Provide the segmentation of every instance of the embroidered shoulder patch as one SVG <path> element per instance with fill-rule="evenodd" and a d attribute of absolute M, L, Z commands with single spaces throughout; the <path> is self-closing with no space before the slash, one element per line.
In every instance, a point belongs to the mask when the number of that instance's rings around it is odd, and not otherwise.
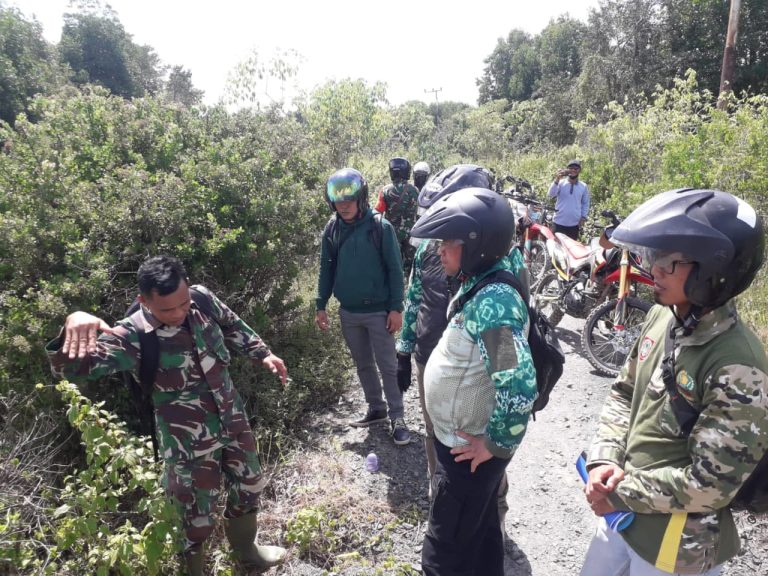
<path fill-rule="evenodd" d="M 681 393 L 686 399 L 690 400 L 692 397 L 692 393 L 694 389 L 695 384 L 694 380 L 685 369 L 681 369 L 677 375 L 676 384 Z"/>
<path fill-rule="evenodd" d="M 646 360 L 656 341 L 647 336 L 645 336 L 639 348 L 639 360 L 642 361 Z"/>

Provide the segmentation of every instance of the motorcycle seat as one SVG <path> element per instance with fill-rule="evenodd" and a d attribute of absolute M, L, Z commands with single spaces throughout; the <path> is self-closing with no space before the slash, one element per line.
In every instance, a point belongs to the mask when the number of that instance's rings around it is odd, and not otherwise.
<path fill-rule="evenodd" d="M 591 257 L 594 251 L 589 247 L 575 240 L 574 240 L 562 233 L 556 233 L 557 237 L 573 259 L 578 260 L 582 260 Z"/>

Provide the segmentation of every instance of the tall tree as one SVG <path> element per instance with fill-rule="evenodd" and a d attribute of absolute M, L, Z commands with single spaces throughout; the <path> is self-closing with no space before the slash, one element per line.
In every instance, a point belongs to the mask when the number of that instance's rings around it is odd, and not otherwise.
<path fill-rule="evenodd" d="M 482 77 L 476 81 L 479 89 L 479 104 L 499 99 L 516 100 L 524 100 L 530 98 L 533 93 L 540 75 L 539 64 L 534 43 L 532 37 L 522 30 L 513 29 L 506 39 L 499 38 L 495 50 L 484 61 L 486 65 Z"/>
<path fill-rule="evenodd" d="M 187 106 L 194 106 L 200 104 L 204 95 L 204 91 L 194 87 L 191 79 L 192 75 L 191 71 L 183 69 L 183 66 L 173 66 L 171 70 L 167 81 L 164 88 L 164 95 L 167 100 Z"/>
<path fill-rule="evenodd" d="M 663 27 L 666 11 L 661 0 L 602 0 L 599 9 L 591 11 L 584 50 L 584 73 L 581 79 L 582 102 L 600 106 L 612 100 L 623 100 L 625 96 L 633 96 L 640 93 L 652 91 L 658 82 L 669 82 L 669 47 L 663 40 Z"/>
<path fill-rule="evenodd" d="M 101 85 L 109 89 L 113 94 L 128 98 L 157 93 L 161 86 L 162 69 L 157 56 L 152 47 L 136 45 L 133 41 L 131 35 L 126 32 L 117 15 L 108 5 L 104 9 L 97 2 L 81 8 L 82 12 L 65 14 L 60 49 L 61 56 L 74 72 L 74 79 L 77 84 L 93 83 Z"/>
<path fill-rule="evenodd" d="M 387 141 L 387 134 L 382 105 L 386 104 L 386 89 L 384 84 L 379 83 L 369 86 L 362 80 L 345 79 L 340 81 L 330 81 L 314 90 L 307 100 L 299 104 L 299 115 L 306 124 L 310 133 L 329 151 L 331 164 L 339 167 L 344 165 L 351 154 L 372 152 Z"/>
<path fill-rule="evenodd" d="M 45 41 L 42 35 L 42 28 L 38 22 L 26 20 L 17 10 L 3 7 L 0 3 L 0 119 L 12 124 L 18 114 L 26 109 L 29 100 L 34 94 L 51 92 L 65 81 L 64 69 L 58 65 L 54 48 Z"/>

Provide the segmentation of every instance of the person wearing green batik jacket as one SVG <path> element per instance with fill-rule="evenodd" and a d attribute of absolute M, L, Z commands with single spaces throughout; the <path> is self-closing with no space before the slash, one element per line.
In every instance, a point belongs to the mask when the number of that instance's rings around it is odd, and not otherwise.
<path fill-rule="evenodd" d="M 84 312 L 75 312 L 69 315 L 59 336 L 46 346 L 54 376 L 72 381 L 97 380 L 115 372 L 130 371 L 138 380 L 141 360 L 139 331 L 156 333 L 159 350 L 159 364 L 152 393 L 159 450 L 164 462 L 163 484 L 168 495 L 180 508 L 184 537 L 184 559 L 187 573 L 196 576 L 204 573 L 205 543 L 213 531 L 222 478 L 226 488 L 225 531 L 237 560 L 247 569 L 264 570 L 283 562 L 285 549 L 256 544 L 258 498 L 264 484 L 254 439 L 241 398 L 229 376 L 230 350 L 246 355 L 286 381 L 287 372 L 283 361 L 272 353 L 260 337 L 219 299 L 203 286 L 189 286 L 185 269 L 179 260 L 168 256 L 157 256 L 147 260 L 139 267 L 138 278 L 140 310 L 111 327 L 102 319 Z M 191 289 L 208 300 L 207 313 L 192 298 Z"/>
<path fill-rule="evenodd" d="M 528 343 L 529 318 L 524 298 L 511 285 L 493 281 L 481 288 L 452 317 L 427 361 L 424 373 L 424 390 L 426 411 L 433 425 L 437 460 L 432 485 L 434 490 L 422 552 L 422 568 L 426 576 L 466 575 L 502 576 L 504 560 L 503 537 L 499 521 L 497 499 L 500 485 L 508 463 L 523 439 L 533 403 L 537 395 L 536 376 Z M 456 298 L 461 298 L 485 277 L 498 271 L 514 271 L 509 255 L 514 233 L 513 213 L 506 199 L 492 190 L 474 187 L 460 190 L 436 201 L 418 221 L 412 230 L 413 237 L 430 239 L 435 242 L 446 275 L 459 275 L 461 284 Z"/>
<path fill-rule="evenodd" d="M 424 441 L 428 467 L 429 493 L 433 493 L 432 482 L 437 463 L 434 429 L 425 405 L 424 382 L 424 371 L 428 359 L 448 324 L 447 313 L 450 300 L 459 291 L 460 283 L 459 277 L 446 275 L 435 241 L 422 240 L 416 251 L 404 307 L 403 327 L 397 342 L 398 364 L 398 383 L 402 389 L 407 389 L 411 381 L 411 356 L 415 359 L 416 378 L 425 426 L 425 437 Z M 437 173 L 419 194 L 419 211 L 423 213 L 441 199 L 459 190 L 471 187 L 493 189 L 493 177 L 487 169 L 473 164 L 452 165 Z M 509 255 L 512 270 L 524 286 L 528 287 L 528 276 L 520 250 L 513 247 Z M 508 483 L 504 474 L 499 488 L 498 503 L 500 522 L 503 528 L 508 507 L 507 501 Z"/>
<path fill-rule="evenodd" d="M 639 254 L 653 277 L 656 305 L 651 309 L 623 369 L 612 386 L 600 416 L 597 433 L 588 452 L 586 498 L 593 512 L 600 517 L 616 510 L 635 512 L 633 523 L 620 532 L 611 531 L 601 517 L 583 565 L 581 576 L 662 576 L 666 574 L 690 574 L 712 576 L 720 575 L 724 563 L 739 552 L 739 537 L 729 504 L 768 449 L 768 361 L 762 343 L 738 316 L 734 298 L 750 285 L 763 261 L 764 233 L 761 217 L 745 202 L 722 191 L 685 189 L 658 194 L 637 208 L 614 230 L 610 242 Z"/>

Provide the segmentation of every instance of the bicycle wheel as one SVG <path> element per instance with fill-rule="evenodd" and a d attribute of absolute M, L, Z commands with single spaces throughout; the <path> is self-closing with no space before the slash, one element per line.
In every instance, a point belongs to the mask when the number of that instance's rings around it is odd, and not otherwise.
<path fill-rule="evenodd" d="M 545 243 L 539 240 L 533 240 L 530 246 L 530 262 L 526 263 L 529 268 L 531 287 L 532 291 L 538 286 L 547 270 L 551 267 L 551 259 Z"/>
<path fill-rule="evenodd" d="M 616 377 L 623 365 L 632 346 L 639 335 L 646 314 L 653 304 L 636 298 L 628 297 L 626 301 L 626 313 L 622 324 L 617 324 L 613 315 L 619 299 L 608 300 L 594 309 L 588 317 L 582 330 L 581 341 L 582 348 L 589 362 L 600 374 L 611 377 Z"/>
<path fill-rule="evenodd" d="M 552 269 L 544 273 L 544 274 L 532 294 L 532 304 L 539 312 L 547 318 L 553 327 L 557 325 L 562 319 L 565 313 L 560 304 L 562 298 L 561 283 L 557 271 Z"/>

